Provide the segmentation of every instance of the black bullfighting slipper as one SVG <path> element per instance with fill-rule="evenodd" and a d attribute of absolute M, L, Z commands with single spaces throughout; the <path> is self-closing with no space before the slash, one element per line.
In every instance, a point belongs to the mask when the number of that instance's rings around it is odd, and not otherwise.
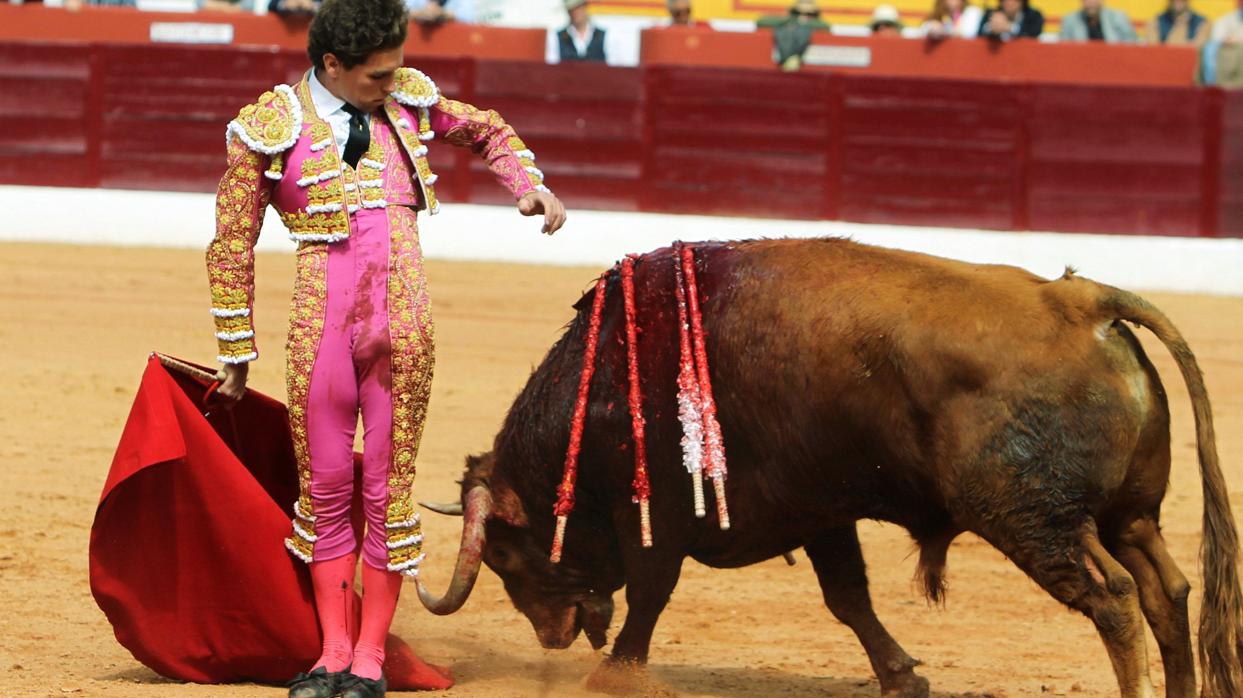
<path fill-rule="evenodd" d="M 387 681 L 383 676 L 378 680 L 368 679 L 352 674 L 347 674 L 341 686 L 340 698 L 382 698 L 386 695 Z"/>
<path fill-rule="evenodd" d="M 340 672 L 328 672 L 325 667 L 321 666 L 308 673 L 300 673 L 284 685 L 289 688 L 288 698 L 331 698 L 337 696 L 347 676 L 353 676 L 348 673 L 348 668 Z"/>

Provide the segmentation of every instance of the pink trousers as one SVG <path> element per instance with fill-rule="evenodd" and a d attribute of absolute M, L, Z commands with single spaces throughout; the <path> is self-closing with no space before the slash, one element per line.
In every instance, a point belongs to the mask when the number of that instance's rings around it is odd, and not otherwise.
<path fill-rule="evenodd" d="M 390 269 L 390 232 L 385 209 L 364 209 L 354 213 L 355 226 L 350 239 L 329 245 L 327 256 L 327 299 L 324 325 L 309 384 L 307 426 L 311 474 L 311 491 L 317 519 L 314 559 L 322 562 L 349 554 L 356 548 L 350 513 L 354 487 L 353 451 L 359 412 L 363 422 L 362 498 L 367 529 L 361 551 L 364 563 L 383 570 L 388 560 L 385 525 L 388 496 L 388 476 L 392 454 L 392 353 L 389 330 L 387 293 Z"/>

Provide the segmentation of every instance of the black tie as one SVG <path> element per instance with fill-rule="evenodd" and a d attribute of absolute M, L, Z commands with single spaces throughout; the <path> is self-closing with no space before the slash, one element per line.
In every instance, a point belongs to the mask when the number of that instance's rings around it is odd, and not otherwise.
<path fill-rule="evenodd" d="M 370 135 L 367 123 L 362 112 L 351 104 L 347 103 L 342 107 L 350 116 L 349 133 L 343 156 L 345 161 L 352 167 L 356 167 L 359 160 L 368 149 L 370 144 Z"/>

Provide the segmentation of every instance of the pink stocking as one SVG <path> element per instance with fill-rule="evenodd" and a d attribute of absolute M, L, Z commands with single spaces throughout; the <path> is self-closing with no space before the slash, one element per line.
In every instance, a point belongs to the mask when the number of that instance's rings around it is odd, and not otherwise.
<path fill-rule="evenodd" d="M 362 619 L 358 642 L 354 649 L 353 674 L 365 678 L 378 680 L 381 676 L 385 655 L 385 643 L 398 600 L 403 575 L 362 564 L 363 599 L 362 606 Z"/>
<path fill-rule="evenodd" d="M 347 555 L 322 562 L 311 562 L 310 567 L 318 617 L 323 639 L 322 654 L 312 668 L 324 667 L 330 672 L 339 672 L 349 667 L 353 659 L 349 618 L 350 604 L 353 593 L 353 583 L 358 555 L 352 553 Z"/>

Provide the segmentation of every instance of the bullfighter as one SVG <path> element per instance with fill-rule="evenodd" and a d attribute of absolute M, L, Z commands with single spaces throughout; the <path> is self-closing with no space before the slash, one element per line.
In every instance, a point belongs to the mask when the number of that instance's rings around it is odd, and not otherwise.
<path fill-rule="evenodd" d="M 310 566 L 323 643 L 321 658 L 290 682 L 290 698 L 384 696 L 384 644 L 404 576 L 417 576 L 423 538 L 411 490 L 433 373 L 433 325 L 416 219 L 417 210 L 439 210 L 427 148 L 438 141 L 473 149 L 514 196 L 522 215 L 544 215 L 543 232 L 553 234 L 565 221 L 565 208 L 547 187 L 530 151 L 498 114 L 444 97 L 429 76 L 401 64 L 409 21 L 401 0 L 325 0 L 309 29 L 308 54 L 313 66 L 296 85 L 278 85 L 242 110 L 227 128 L 228 168 L 220 182 L 216 202 L 216 234 L 206 253 L 222 380 L 218 393 L 226 401 L 238 401 L 244 392 L 250 362 L 258 359 L 254 320 L 254 248 L 268 203 L 276 209 L 298 249 L 287 349 L 288 408 L 301 488 L 285 548 Z M 361 547 L 363 596 L 361 631 L 352 643 L 346 611 L 359 553 L 349 513 L 354 489 L 353 445 L 359 412 L 365 433 L 361 488 L 366 530 Z"/>

